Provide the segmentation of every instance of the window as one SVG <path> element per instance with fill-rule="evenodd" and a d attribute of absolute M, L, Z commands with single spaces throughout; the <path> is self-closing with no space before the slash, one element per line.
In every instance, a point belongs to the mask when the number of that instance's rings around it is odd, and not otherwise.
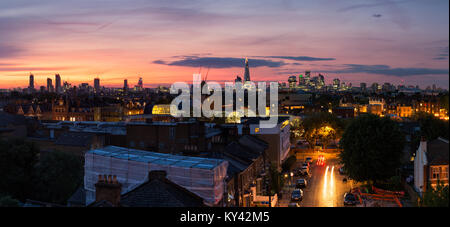
<path fill-rule="evenodd" d="M 261 128 L 255 128 L 255 133 L 259 133 L 260 129 Z"/>
<path fill-rule="evenodd" d="M 443 167 L 442 170 L 441 175 L 441 179 L 448 179 L 449 172 L 448 167 L 447 165 L 447 167 Z"/>
<path fill-rule="evenodd" d="M 440 167 L 431 167 L 431 169 L 432 175 L 431 173 L 432 179 L 438 179 L 439 177 Z"/>

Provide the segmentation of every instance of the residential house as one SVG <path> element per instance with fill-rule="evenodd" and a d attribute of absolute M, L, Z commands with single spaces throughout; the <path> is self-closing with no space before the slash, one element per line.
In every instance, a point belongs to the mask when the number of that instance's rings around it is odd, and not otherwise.
<path fill-rule="evenodd" d="M 202 198 L 168 179 L 165 171 L 151 171 L 148 175 L 148 180 L 125 194 L 121 194 L 122 185 L 117 180 L 116 176 L 106 176 L 99 175 L 99 181 L 95 184 L 96 192 L 96 196 L 95 201 L 87 206 L 92 207 L 204 207 L 205 205 Z"/>
<path fill-rule="evenodd" d="M 440 182 L 444 184 L 444 185 L 448 185 L 449 171 L 449 141 L 442 138 L 440 138 L 430 141 L 426 141 L 425 138 L 422 138 L 414 160 L 414 185 L 416 190 L 421 194 L 427 190 L 428 185 L 434 187 Z"/>

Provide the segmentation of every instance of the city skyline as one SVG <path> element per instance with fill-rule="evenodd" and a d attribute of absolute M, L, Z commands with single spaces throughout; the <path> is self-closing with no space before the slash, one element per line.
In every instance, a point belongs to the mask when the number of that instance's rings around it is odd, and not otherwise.
<path fill-rule="evenodd" d="M 380 90 L 386 86 L 392 86 L 398 89 L 403 88 L 412 88 L 421 90 L 446 91 L 448 90 L 439 85 L 433 84 L 426 87 L 420 87 L 419 85 L 409 84 L 402 81 L 398 84 L 392 84 L 388 82 L 377 82 L 369 83 L 362 81 L 358 84 L 352 84 L 352 82 L 346 83 L 346 81 L 342 81 L 338 78 L 327 78 L 323 75 L 319 73 L 314 73 L 311 77 L 311 71 L 308 70 L 298 75 L 291 75 L 284 81 L 278 81 L 280 88 L 293 88 L 307 91 L 311 88 L 303 87 L 309 84 L 316 89 L 320 90 L 328 88 L 328 89 L 337 90 L 343 88 L 351 90 L 352 87 L 363 89 L 368 87 L 378 86 Z M 64 84 L 70 87 L 67 88 L 89 86 L 93 88 L 97 92 L 102 88 L 124 89 L 129 90 L 128 79 L 124 77 L 122 86 L 105 86 L 101 85 L 101 80 L 98 76 L 93 79 L 92 87 L 89 81 L 82 81 L 77 84 L 72 84 L 67 81 L 63 80 Z M 51 77 L 47 77 L 46 91 L 58 93 L 62 93 L 63 91 L 61 87 L 61 78 L 60 74 L 55 74 L 55 83 L 53 83 Z M 29 74 L 28 87 L 16 87 L 10 88 L 11 90 L 22 89 L 32 89 L 27 91 L 37 91 L 37 88 L 46 86 L 42 85 L 36 84 L 34 78 L 34 74 Z M 159 84 L 152 87 L 145 87 L 143 81 L 142 77 L 139 77 L 134 87 L 139 89 L 150 88 L 154 88 L 166 85 L 165 83 Z M 248 59 L 245 59 L 244 76 L 248 79 L 244 82 L 271 82 L 269 81 L 251 81 L 250 78 Z M 223 87 L 225 82 L 233 82 L 229 80 L 224 80 L 219 82 Z M 241 82 L 244 83 L 238 75 L 234 82 Z M 206 77 L 201 77 L 207 81 L 210 81 L 206 79 L 209 72 L 209 68 Z M 184 81 L 191 85 L 193 81 Z M 297 76 L 299 80 L 297 82 Z"/>
<path fill-rule="evenodd" d="M 100 78 L 102 86 L 113 87 L 123 87 L 124 79 L 134 86 L 142 76 L 145 88 L 180 81 L 191 81 L 192 74 L 209 70 L 208 81 L 234 81 L 237 75 L 244 78 L 244 59 L 248 56 L 252 81 L 287 81 L 288 76 L 302 74 L 307 70 L 324 75 L 326 84 L 331 84 L 334 77 L 357 86 L 362 82 L 419 85 L 422 89 L 435 84 L 448 90 L 448 1 L 366 1 L 359 3 L 347 1 L 321 1 L 317 2 L 299 1 L 284 1 L 280 4 L 267 1 L 232 2 L 221 7 L 221 2 L 191 1 L 180 6 L 177 1 L 154 1 L 150 3 L 135 1 L 125 6 L 118 1 L 110 1 L 108 5 L 95 1 L 70 1 L 62 2 L 46 1 L 25 4 L 21 1 L 3 1 L 0 5 L 0 31 L 5 31 L 0 38 L 0 88 L 27 87 L 30 71 L 34 76 L 34 83 L 44 86 L 48 77 L 54 79 L 55 74 L 60 74 L 63 81 L 78 84 L 85 82 L 92 84 L 94 78 Z"/>

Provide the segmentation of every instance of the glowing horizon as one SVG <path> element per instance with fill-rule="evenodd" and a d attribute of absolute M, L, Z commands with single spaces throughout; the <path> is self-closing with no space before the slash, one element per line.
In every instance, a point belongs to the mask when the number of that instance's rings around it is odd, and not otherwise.
<path fill-rule="evenodd" d="M 424 88 L 433 84 L 448 89 L 449 2 L 445 0 L 430 3 L 423 1 L 376 1 L 368 0 L 363 3 L 351 1 L 285 1 L 276 3 L 267 0 L 259 1 L 166 1 L 158 0 L 148 1 L 132 0 L 127 2 L 112 0 L 107 3 L 100 1 L 62 1 L 45 0 L 38 2 L 22 0 L 0 2 L 0 88 L 27 87 L 30 71 L 35 77 L 35 88 L 46 85 L 46 79 L 60 73 L 62 80 L 77 85 L 81 83 L 93 84 L 93 78 L 100 77 L 102 87 L 121 87 L 125 78 L 131 88 L 137 83 L 138 77 L 142 77 L 146 88 L 162 84 L 167 85 L 179 81 L 191 82 L 193 73 L 201 71 L 204 76 L 209 68 L 208 81 L 234 81 L 237 75 L 244 77 L 244 57 L 249 58 L 251 80 L 257 81 L 287 81 L 288 76 L 303 74 L 308 69 L 315 75 L 322 72 L 328 85 L 335 78 L 358 87 L 360 82 L 417 85 Z"/>

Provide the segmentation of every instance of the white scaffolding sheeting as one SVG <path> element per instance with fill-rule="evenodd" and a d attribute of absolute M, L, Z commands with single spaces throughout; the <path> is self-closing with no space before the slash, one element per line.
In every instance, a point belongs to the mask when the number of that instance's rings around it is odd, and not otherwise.
<path fill-rule="evenodd" d="M 173 182 L 185 188 L 203 198 L 207 204 L 217 204 L 223 197 L 225 184 L 224 180 L 226 176 L 228 166 L 228 162 L 224 160 L 216 159 L 193 157 L 167 154 L 138 150 L 113 146 L 109 146 L 87 152 L 85 156 L 85 168 L 84 187 L 86 191 L 86 204 L 92 203 L 95 199 L 95 184 L 98 180 L 98 175 L 116 175 L 118 180 L 122 185 L 122 194 L 126 193 L 146 181 L 148 177 L 149 172 L 155 170 L 165 170 L 167 173 L 167 178 Z"/>

